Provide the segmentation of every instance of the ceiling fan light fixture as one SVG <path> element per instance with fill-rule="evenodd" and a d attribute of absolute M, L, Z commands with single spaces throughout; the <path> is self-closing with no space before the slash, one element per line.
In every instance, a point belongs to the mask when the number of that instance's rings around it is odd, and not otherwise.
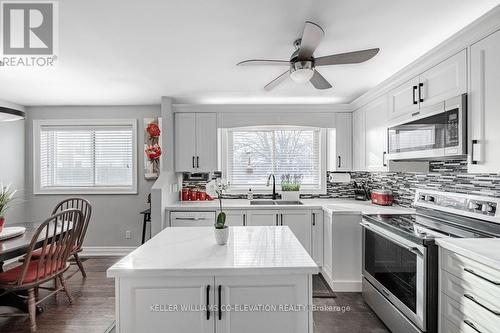
<path fill-rule="evenodd" d="M 313 66 L 312 61 L 302 61 L 298 62 L 292 63 L 290 70 L 290 76 L 294 82 L 299 83 L 304 83 L 309 82 L 312 77 L 314 74 L 314 70 Z"/>

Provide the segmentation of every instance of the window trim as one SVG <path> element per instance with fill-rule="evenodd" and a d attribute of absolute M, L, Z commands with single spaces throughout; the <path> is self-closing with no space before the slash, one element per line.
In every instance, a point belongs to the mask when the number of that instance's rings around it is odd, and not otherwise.
<path fill-rule="evenodd" d="M 280 125 L 272 126 L 266 125 L 264 126 L 248 126 L 257 129 L 265 130 L 267 128 L 275 130 L 279 128 L 283 128 L 303 130 L 314 130 L 319 129 L 319 151 L 320 155 L 319 162 L 319 173 L 320 187 L 315 189 L 309 188 L 301 188 L 300 193 L 303 194 L 327 194 L 327 150 L 326 129 L 312 126 L 301 126 L 291 125 L 293 126 Z M 229 131 L 241 129 L 242 130 L 248 129 L 248 127 L 238 127 L 234 128 L 224 128 L 220 129 L 219 136 L 220 140 L 219 149 L 220 154 L 218 158 L 223 179 L 228 179 L 227 175 L 228 169 L 228 157 Z M 248 186 L 238 185 L 237 186 L 231 185 L 226 192 L 229 194 L 233 194 L 237 195 L 242 194 L 246 194 L 248 190 Z M 272 186 L 254 187 L 251 187 L 253 193 L 264 194 L 272 193 Z M 277 192 L 280 193 L 282 192 L 278 184 L 277 185 Z"/>
<path fill-rule="evenodd" d="M 34 195 L 74 194 L 138 194 L 138 159 L 137 128 L 137 119 L 47 119 L 41 120 L 33 120 L 33 191 Z M 83 187 L 79 186 L 69 187 L 63 187 L 41 188 L 40 183 L 40 152 L 40 139 L 42 126 L 107 126 L 132 126 L 132 185 L 128 187 L 105 186 L 101 187 Z"/>

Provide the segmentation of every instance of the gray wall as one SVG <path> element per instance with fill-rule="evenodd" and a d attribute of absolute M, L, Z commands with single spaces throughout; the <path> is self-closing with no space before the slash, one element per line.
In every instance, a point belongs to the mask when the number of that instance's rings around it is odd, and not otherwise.
<path fill-rule="evenodd" d="M 12 187 L 18 191 L 15 196 L 15 200 L 12 206 L 8 211 L 6 215 L 6 224 L 13 223 L 22 223 L 25 219 L 24 210 L 25 212 L 24 198 L 25 176 L 24 178 L 25 162 L 24 156 L 25 142 L 25 120 L 20 120 L 11 122 L 0 122 L 0 180 L 5 185 L 12 184 Z"/>
<path fill-rule="evenodd" d="M 144 180 L 144 156 L 142 148 L 144 144 L 143 131 L 143 118 L 160 116 L 160 105 L 156 106 L 103 106 L 31 107 L 27 108 L 26 135 L 26 198 L 28 206 L 28 220 L 33 221 L 39 221 L 48 216 L 55 204 L 64 199 L 66 195 L 33 195 L 33 119 L 115 119 L 119 118 L 138 119 L 138 194 L 131 195 L 127 194 L 109 195 L 81 195 L 93 204 L 93 216 L 88 231 L 84 246 L 121 246 L 126 247 L 139 245 L 142 229 L 142 218 L 138 213 L 148 207 L 146 203 L 147 196 L 150 192 L 153 181 Z M 125 239 L 125 233 L 129 229 L 132 234 L 132 239 Z"/>

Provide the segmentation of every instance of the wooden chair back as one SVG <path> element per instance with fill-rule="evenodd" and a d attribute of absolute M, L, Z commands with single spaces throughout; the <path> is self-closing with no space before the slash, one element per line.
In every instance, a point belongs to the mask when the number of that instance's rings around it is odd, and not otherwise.
<path fill-rule="evenodd" d="M 83 225 L 83 215 L 79 209 L 68 209 L 51 216 L 40 225 L 33 236 L 23 263 L 20 276 L 18 277 L 17 284 L 19 286 L 23 285 L 27 274 L 31 264 L 36 266 L 35 281 L 29 281 L 29 285 L 35 285 L 51 279 L 66 270 L 67 266 L 67 261 L 77 241 Z M 41 245 L 41 251 L 39 257 L 32 260 L 33 251 Z"/>
<path fill-rule="evenodd" d="M 69 198 L 60 202 L 53 210 L 52 215 L 56 214 L 58 212 L 74 208 L 80 210 L 83 216 L 83 224 L 80 235 L 78 237 L 77 245 L 73 252 L 81 250 L 90 220 L 92 212 L 92 207 L 90 203 L 86 200 L 81 198 Z"/>

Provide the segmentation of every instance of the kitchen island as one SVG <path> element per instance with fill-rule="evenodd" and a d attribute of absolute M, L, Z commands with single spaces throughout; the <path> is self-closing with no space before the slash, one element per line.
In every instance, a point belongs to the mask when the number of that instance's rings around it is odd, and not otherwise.
<path fill-rule="evenodd" d="M 231 227 L 228 244 L 224 246 L 216 245 L 213 227 L 182 227 L 166 229 L 108 269 L 107 276 L 115 278 L 117 333 L 142 332 L 170 332 L 183 333 L 209 332 L 226 333 L 233 332 L 312 333 L 312 275 L 319 272 L 317 265 L 287 226 L 258 226 L 254 227 Z"/>

